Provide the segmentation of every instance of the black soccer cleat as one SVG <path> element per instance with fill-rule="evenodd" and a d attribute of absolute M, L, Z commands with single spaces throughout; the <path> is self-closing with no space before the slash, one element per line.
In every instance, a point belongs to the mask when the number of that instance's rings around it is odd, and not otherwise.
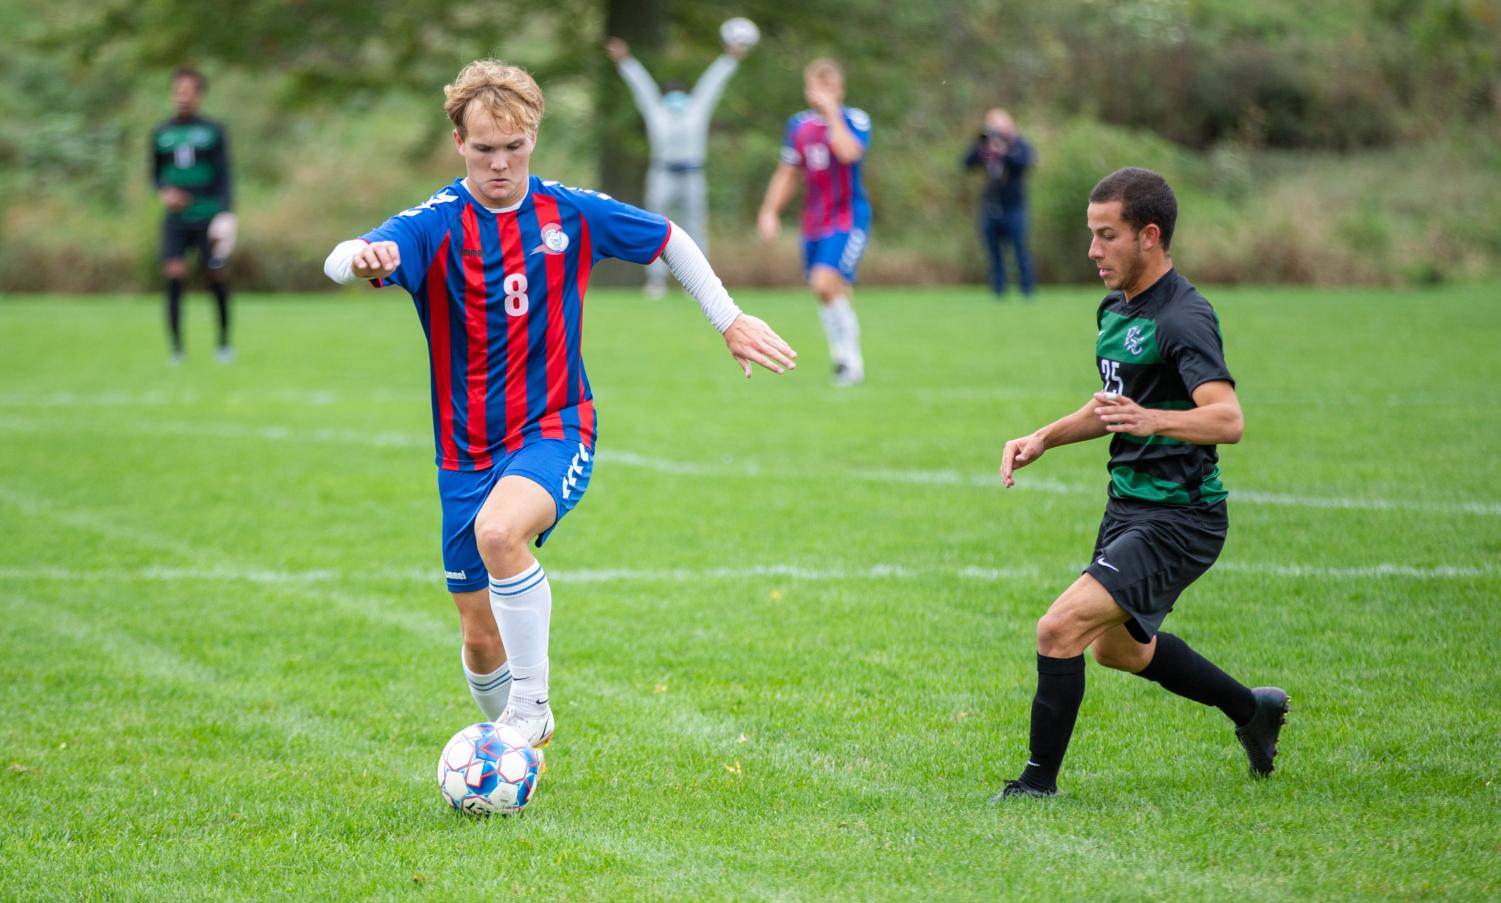
<path fill-rule="evenodd" d="M 1289 709 L 1289 696 L 1281 688 L 1264 687 L 1252 690 L 1255 702 L 1255 711 L 1250 721 L 1243 726 L 1236 729 L 1236 735 L 1248 757 L 1250 774 L 1254 777 L 1266 777 L 1274 771 L 1274 760 L 1278 752 L 1278 739 Z"/>
<path fill-rule="evenodd" d="M 1056 788 L 1038 788 L 1027 784 L 1019 780 L 1011 780 L 1006 782 L 1002 790 L 992 797 L 989 802 L 994 805 L 1012 797 L 1034 797 L 1043 798 L 1056 796 L 1058 792 Z"/>

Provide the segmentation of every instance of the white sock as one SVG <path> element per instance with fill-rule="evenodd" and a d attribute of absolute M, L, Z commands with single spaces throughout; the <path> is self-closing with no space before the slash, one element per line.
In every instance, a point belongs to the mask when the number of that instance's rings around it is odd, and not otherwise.
<path fill-rule="evenodd" d="M 844 345 L 842 329 L 843 321 L 833 302 L 829 304 L 819 303 L 819 314 L 827 336 L 831 361 L 837 363 L 842 362 Z"/>
<path fill-rule="evenodd" d="M 860 330 L 858 320 L 852 306 L 846 297 L 841 296 L 834 299 L 828 306 L 834 313 L 839 322 L 839 332 L 841 339 L 841 353 L 843 361 L 851 368 L 858 371 L 863 371 L 863 357 L 860 344 Z"/>
<path fill-rule="evenodd" d="M 536 716 L 548 707 L 548 652 L 551 599 L 550 585 L 539 563 L 535 563 L 519 574 L 501 579 L 491 578 L 489 584 L 490 600 L 508 657 L 513 679 L 510 692 L 510 706 L 525 716 Z"/>
<path fill-rule="evenodd" d="M 509 662 L 504 663 L 496 670 L 487 674 L 478 674 L 470 670 L 461 650 L 461 663 L 471 694 L 488 721 L 494 721 L 504 710 L 510 694 L 512 678 Z"/>

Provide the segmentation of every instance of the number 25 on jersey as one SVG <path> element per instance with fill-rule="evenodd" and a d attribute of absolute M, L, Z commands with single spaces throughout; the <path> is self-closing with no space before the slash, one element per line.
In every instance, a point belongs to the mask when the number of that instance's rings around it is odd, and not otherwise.
<path fill-rule="evenodd" d="M 1119 362 L 1103 358 L 1099 358 L 1099 364 L 1102 376 L 1104 391 L 1117 394 L 1123 394 L 1123 382 L 1118 374 Z"/>

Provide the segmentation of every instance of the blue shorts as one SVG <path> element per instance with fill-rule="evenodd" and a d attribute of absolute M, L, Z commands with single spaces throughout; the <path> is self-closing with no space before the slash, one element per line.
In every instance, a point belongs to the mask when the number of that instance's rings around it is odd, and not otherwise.
<path fill-rule="evenodd" d="M 810 277 L 813 267 L 821 265 L 836 269 L 848 283 L 855 284 L 856 272 L 868 244 L 868 231 L 858 227 L 847 232 L 836 232 L 822 238 L 804 241 L 805 278 Z"/>
<path fill-rule="evenodd" d="M 576 506 L 586 490 L 592 473 L 593 451 L 581 443 L 547 438 L 530 443 L 502 458 L 487 470 L 473 471 L 438 470 L 438 482 L 442 511 L 443 562 L 449 592 L 465 592 L 487 588 L 489 576 L 478 551 L 474 529 L 476 517 L 495 486 L 503 476 L 524 476 L 545 489 L 554 497 L 557 515 L 552 525 L 537 537 L 536 546 L 541 546 L 564 516 Z"/>

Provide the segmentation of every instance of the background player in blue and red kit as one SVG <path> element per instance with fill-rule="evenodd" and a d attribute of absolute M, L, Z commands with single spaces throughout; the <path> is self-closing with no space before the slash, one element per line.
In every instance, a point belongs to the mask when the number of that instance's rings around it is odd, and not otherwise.
<path fill-rule="evenodd" d="M 372 278 L 378 285 L 398 285 L 410 292 L 428 341 L 446 576 L 463 628 L 463 666 L 474 698 L 489 719 L 514 726 L 537 747 L 551 740 L 554 720 L 548 701 L 548 646 L 552 590 L 529 546 L 541 546 L 561 518 L 576 506 L 590 480 L 596 439 L 595 405 L 580 354 L 583 303 L 592 264 L 608 256 L 646 265 L 660 257 L 704 310 L 748 378 L 754 363 L 778 373 L 794 367 L 795 352 L 765 323 L 739 311 L 691 238 L 662 217 L 590 192 L 531 177 L 528 166 L 545 105 L 539 87 L 526 71 L 491 59 L 469 64 L 445 90 L 446 109 L 467 175 L 361 238 L 341 243 L 324 263 L 327 274 L 342 283 Z"/>
<path fill-rule="evenodd" d="M 763 240 L 774 240 L 780 230 L 780 212 L 795 191 L 797 169 L 802 169 L 806 190 L 802 222 L 806 277 L 820 303 L 820 313 L 828 339 L 836 384 L 851 385 L 864 381 L 864 366 L 858 322 L 850 302 L 858 266 L 868 242 L 871 212 L 861 179 L 862 162 L 869 144 L 870 119 L 863 110 L 842 105 L 845 92 L 843 70 L 833 60 L 817 59 L 804 70 L 805 96 L 811 108 L 792 116 L 787 125 L 779 165 L 771 178 L 757 221 Z"/>

